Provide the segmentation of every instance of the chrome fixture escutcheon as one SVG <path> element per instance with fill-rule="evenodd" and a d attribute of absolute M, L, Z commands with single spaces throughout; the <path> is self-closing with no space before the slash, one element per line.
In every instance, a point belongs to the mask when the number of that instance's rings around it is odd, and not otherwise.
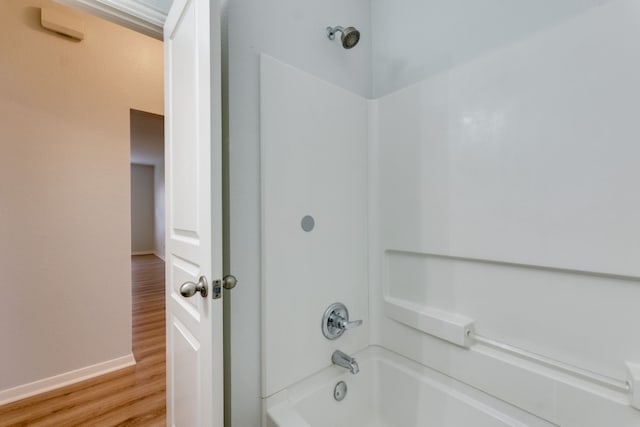
<path fill-rule="evenodd" d="M 198 279 L 198 282 L 196 283 L 189 281 L 182 284 L 180 288 L 180 292 L 183 297 L 191 297 L 199 292 L 202 297 L 206 297 L 208 294 L 208 284 L 207 280 L 205 276 L 201 275 Z"/>
<path fill-rule="evenodd" d="M 334 393 L 333 393 L 335 401 L 341 401 L 346 397 L 347 391 L 347 386 L 345 382 L 343 381 L 339 381 L 336 385 L 334 389 Z"/>
<path fill-rule="evenodd" d="M 323 316 L 322 321 L 322 330 L 323 334 L 327 339 L 334 340 L 341 336 L 345 331 L 362 325 L 362 320 L 349 321 L 349 314 L 345 305 L 341 303 L 334 303 L 328 307 Z"/>

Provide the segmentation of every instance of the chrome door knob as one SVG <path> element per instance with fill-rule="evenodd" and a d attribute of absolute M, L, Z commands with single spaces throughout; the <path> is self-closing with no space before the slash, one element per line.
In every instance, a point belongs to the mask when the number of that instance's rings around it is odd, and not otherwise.
<path fill-rule="evenodd" d="M 182 284 L 180 288 L 180 292 L 183 297 L 191 297 L 199 292 L 202 297 L 206 297 L 208 294 L 208 283 L 206 277 L 202 275 L 198 278 L 198 282 L 196 283 L 189 281 Z"/>
<path fill-rule="evenodd" d="M 222 284 L 224 288 L 229 290 L 234 288 L 237 284 L 237 280 L 235 276 L 231 275 L 228 275 L 223 278 L 223 282 Z"/>

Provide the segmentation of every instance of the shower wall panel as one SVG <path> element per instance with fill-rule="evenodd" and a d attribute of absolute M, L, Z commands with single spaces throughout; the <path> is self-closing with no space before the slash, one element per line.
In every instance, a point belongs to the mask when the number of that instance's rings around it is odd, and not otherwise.
<path fill-rule="evenodd" d="M 263 397 L 268 396 L 330 365 L 332 352 L 337 349 L 350 353 L 366 347 L 368 343 L 367 223 L 367 101 L 361 97 L 303 72 L 267 56 L 261 56 L 261 96 L 260 107 L 261 129 L 262 235 L 262 325 Z M 322 335 L 321 322 L 324 311 L 334 302 L 342 302 L 347 306 L 352 320 L 363 319 L 364 325 L 346 333 L 335 341 L 328 340 Z M 305 231 L 301 225 L 304 216 L 313 217 L 313 230 Z"/>
<path fill-rule="evenodd" d="M 557 424 L 565 426 L 638 425 L 640 412 L 630 407 L 628 394 L 595 384 L 482 344 L 461 348 L 385 317 L 384 302 L 387 297 L 424 307 L 447 311 L 474 319 L 476 333 L 511 346 L 614 379 L 620 385 L 627 379 L 625 362 L 640 362 L 640 340 L 635 339 L 640 313 L 634 306 L 640 299 L 640 194 L 638 190 L 640 149 L 637 116 L 640 105 L 640 1 L 610 1 L 541 28 L 453 65 L 419 82 L 374 101 L 371 125 L 372 179 L 372 341 L 457 378 Z"/>
<path fill-rule="evenodd" d="M 227 408 L 232 426 L 259 426 L 261 412 L 260 367 L 260 291 L 260 249 L 256 241 L 260 235 L 260 81 L 259 70 L 260 54 L 264 53 L 363 96 L 369 96 L 371 85 L 371 53 L 370 0 L 334 0 L 312 1 L 288 0 L 223 0 L 223 62 L 229 66 L 223 76 L 223 83 L 228 82 L 227 110 L 228 126 L 223 138 L 224 147 L 228 147 L 229 167 L 229 270 L 237 276 L 241 284 L 235 288 L 229 302 L 229 318 L 231 341 L 229 359 L 234 360 L 230 367 L 231 387 Z M 337 41 L 328 41 L 325 28 L 330 25 L 353 25 L 362 31 L 362 37 L 357 47 L 346 52 Z"/>

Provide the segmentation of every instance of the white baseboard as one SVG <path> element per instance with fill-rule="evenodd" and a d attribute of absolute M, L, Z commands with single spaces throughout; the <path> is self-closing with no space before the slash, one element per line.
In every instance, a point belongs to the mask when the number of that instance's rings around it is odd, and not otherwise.
<path fill-rule="evenodd" d="M 0 391 L 0 405 L 2 405 L 29 397 L 88 379 L 114 371 L 134 365 L 136 362 L 132 352 L 128 355 L 89 366 L 72 371 L 39 380 L 12 388 Z"/>
<path fill-rule="evenodd" d="M 132 252 L 131 254 L 132 256 L 145 255 L 154 255 L 154 252 L 152 251 L 141 251 L 137 252 Z"/>
<path fill-rule="evenodd" d="M 154 255 L 159 258 L 163 261 L 165 261 L 165 260 L 164 256 L 162 256 L 158 253 L 157 252 L 153 252 L 153 256 Z"/>

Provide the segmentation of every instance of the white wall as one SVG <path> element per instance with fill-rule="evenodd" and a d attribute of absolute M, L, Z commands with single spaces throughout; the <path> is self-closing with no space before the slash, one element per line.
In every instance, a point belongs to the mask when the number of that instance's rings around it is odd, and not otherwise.
<path fill-rule="evenodd" d="M 228 23 L 228 128 L 230 167 L 230 272 L 237 276 L 240 284 L 230 293 L 231 307 L 231 342 L 232 406 L 231 421 L 234 426 L 259 426 L 261 413 L 260 389 L 260 216 L 259 93 L 259 53 L 265 53 L 362 95 L 368 95 L 371 85 L 370 72 L 370 51 L 369 2 L 365 0 L 344 1 L 332 0 L 322 2 L 283 0 L 272 2 L 249 0 L 235 0 L 228 3 L 227 9 Z M 363 35 L 359 46 L 349 51 L 326 39 L 325 28 L 329 25 L 355 25 L 361 29 Z"/>
<path fill-rule="evenodd" d="M 0 336 L 2 340 L 2 364 L 0 368 L 0 391 L 131 354 L 129 109 L 134 108 L 161 114 L 163 109 L 162 78 L 162 44 L 158 41 L 85 15 L 86 37 L 83 42 L 75 42 L 42 29 L 39 24 L 39 6 L 50 3 L 43 1 L 8 0 L 0 2 L 0 196 Z"/>
<path fill-rule="evenodd" d="M 155 244 L 154 233 L 154 166 L 150 165 L 131 164 L 131 254 L 140 254 L 153 253 Z"/>
<path fill-rule="evenodd" d="M 640 317 L 636 302 L 640 300 L 640 229 L 637 222 L 640 214 L 638 130 L 635 117 L 640 97 L 640 58 L 637 54 L 640 37 L 639 1 L 622 0 L 587 9 L 527 34 L 513 34 L 513 39 L 487 50 L 478 49 L 436 73 L 425 69 L 414 75 L 398 73 L 376 89 L 383 92 L 405 85 L 422 74 L 427 78 L 374 101 L 373 169 L 378 173 L 374 188 L 374 222 L 372 269 L 373 341 L 454 377 L 560 426 L 638 425 L 640 412 L 630 407 L 628 395 L 572 377 L 478 343 L 467 350 L 392 320 L 383 301 L 394 298 L 422 312 L 435 308 L 475 319 L 475 332 L 495 340 L 624 382 L 627 378 L 625 361 L 640 361 L 640 341 L 632 339 Z M 387 17 L 386 26 L 375 26 L 376 37 L 393 39 L 407 15 L 393 14 L 374 1 L 374 16 Z M 428 46 L 433 35 L 427 25 L 415 38 Z M 405 61 L 430 66 L 424 57 L 408 56 Z M 406 12 L 414 4 L 408 1 L 406 7 L 394 6 Z"/>
<path fill-rule="evenodd" d="M 164 172 L 164 162 L 162 162 L 161 166 L 154 165 L 154 254 L 164 260 L 165 256 L 165 195 Z"/>
<path fill-rule="evenodd" d="M 165 248 L 165 201 L 164 164 L 164 117 L 159 115 L 137 110 L 131 110 L 130 120 L 131 124 L 131 162 L 140 164 L 153 165 L 154 172 L 153 183 L 153 198 L 154 202 L 153 221 L 154 226 L 153 235 L 154 242 L 151 251 L 157 256 L 164 260 Z"/>
<path fill-rule="evenodd" d="M 520 1 L 485 0 L 481 2 L 462 0 L 371 0 L 372 47 L 372 96 L 377 97 L 382 96 L 457 65 L 482 56 L 492 50 L 511 44 L 532 34 L 558 24 L 571 17 L 610 0 L 564 0 L 559 2 L 554 0 Z"/>

